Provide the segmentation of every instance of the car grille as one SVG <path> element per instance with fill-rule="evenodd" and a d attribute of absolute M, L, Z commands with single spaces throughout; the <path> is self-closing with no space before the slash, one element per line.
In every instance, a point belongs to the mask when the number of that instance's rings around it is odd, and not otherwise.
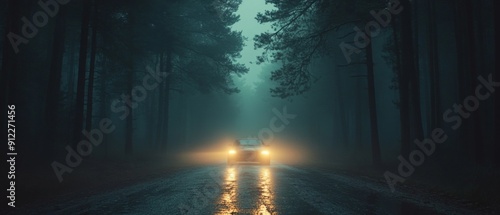
<path fill-rule="evenodd" d="M 245 160 L 254 160 L 258 159 L 257 154 L 258 156 L 257 151 L 242 151 L 242 159 Z"/>

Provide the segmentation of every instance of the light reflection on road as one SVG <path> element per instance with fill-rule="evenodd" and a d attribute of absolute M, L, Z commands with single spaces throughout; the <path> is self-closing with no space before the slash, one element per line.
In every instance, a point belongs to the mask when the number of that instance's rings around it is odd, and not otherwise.
<path fill-rule="evenodd" d="M 260 169 L 259 184 L 260 193 L 259 198 L 259 207 L 257 213 L 257 214 L 262 215 L 270 215 L 273 213 L 271 213 L 274 209 L 274 194 L 272 190 L 273 185 L 272 187 L 271 174 L 270 169 L 267 167 L 263 167 Z"/>
<path fill-rule="evenodd" d="M 236 166 L 230 166 L 225 169 L 223 186 L 221 195 L 217 203 L 218 205 L 217 210 L 215 214 L 225 215 L 238 214 L 270 215 L 278 214 L 275 211 L 272 175 L 271 169 L 268 167 L 249 165 L 240 165 Z M 243 205 L 241 201 L 247 201 L 250 199 L 238 199 L 243 198 L 249 193 L 258 193 L 257 199 L 251 200 L 254 201 L 252 208 L 239 208 Z"/>
<path fill-rule="evenodd" d="M 220 211 L 216 212 L 215 214 L 225 215 L 228 214 L 236 214 L 238 213 L 237 202 L 237 192 L 238 188 L 237 177 L 237 170 L 233 167 L 228 167 L 225 173 L 224 184 L 223 184 L 221 197 L 218 203 L 218 205 L 222 206 Z"/>

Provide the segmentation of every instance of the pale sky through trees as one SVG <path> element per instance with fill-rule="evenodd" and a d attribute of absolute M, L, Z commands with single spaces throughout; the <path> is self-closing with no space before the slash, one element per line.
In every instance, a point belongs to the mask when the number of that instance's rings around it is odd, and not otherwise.
<path fill-rule="evenodd" d="M 246 38 L 243 49 L 241 53 L 241 57 L 237 61 L 249 68 L 249 72 L 241 77 L 234 76 L 236 82 L 241 92 L 235 95 L 238 99 L 241 112 L 236 124 L 237 129 L 235 130 L 242 132 L 238 135 L 244 135 L 241 137 L 257 137 L 259 129 L 266 125 L 254 116 L 259 115 L 259 107 L 263 104 L 262 95 L 258 95 L 255 93 L 256 87 L 260 84 L 268 83 L 266 82 L 270 80 L 262 80 L 261 74 L 266 65 L 265 63 L 258 65 L 256 64 L 257 56 L 261 55 L 264 50 L 254 50 L 254 37 L 264 32 L 273 30 L 269 24 L 259 24 L 255 18 L 259 12 L 263 13 L 267 10 L 273 9 L 273 6 L 269 4 L 266 5 L 265 0 L 243 0 L 236 14 L 240 16 L 240 21 L 233 25 L 232 29 L 236 31 L 242 31 L 242 36 Z M 265 111 L 271 111 L 271 107 Z"/>
<path fill-rule="evenodd" d="M 236 14 L 240 16 L 240 21 L 231 27 L 236 31 L 242 31 L 242 35 L 246 38 L 245 45 L 241 53 L 242 57 L 238 61 L 246 65 L 249 69 L 249 73 L 241 77 L 246 80 L 246 84 L 251 85 L 251 88 L 254 89 L 256 83 L 260 81 L 259 79 L 259 75 L 261 72 L 264 65 L 263 64 L 259 65 L 256 64 L 256 59 L 262 52 L 262 50 L 254 50 L 254 44 L 253 40 L 254 36 L 264 32 L 272 30 L 270 24 L 259 24 L 255 18 L 257 14 L 273 8 L 273 6 L 269 4 L 266 5 L 265 0 L 243 0 Z M 242 86 L 239 90 L 244 90 Z"/>

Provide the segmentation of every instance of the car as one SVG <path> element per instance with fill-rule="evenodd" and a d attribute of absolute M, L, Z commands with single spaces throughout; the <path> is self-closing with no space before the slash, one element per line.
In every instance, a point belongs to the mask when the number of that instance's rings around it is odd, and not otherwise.
<path fill-rule="evenodd" d="M 249 138 L 245 139 L 239 139 L 235 140 L 228 151 L 227 164 L 231 165 L 240 162 L 256 162 L 260 163 L 264 165 L 270 165 L 270 155 L 269 146 L 265 144 L 262 140 L 254 138 Z"/>

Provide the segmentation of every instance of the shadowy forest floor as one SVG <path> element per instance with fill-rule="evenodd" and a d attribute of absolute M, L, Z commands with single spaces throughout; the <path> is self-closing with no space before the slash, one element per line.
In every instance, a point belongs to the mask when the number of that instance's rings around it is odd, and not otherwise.
<path fill-rule="evenodd" d="M 466 173 L 463 171 L 459 173 L 453 170 L 445 171 L 437 167 L 433 168 L 417 169 L 413 175 L 406 179 L 404 183 L 398 183 L 395 188 L 410 193 L 424 193 L 436 199 L 440 199 L 451 204 L 460 206 L 487 214 L 496 214 L 500 213 L 500 172 L 496 171 L 479 171 L 477 170 Z M 352 165 L 325 163 L 319 164 L 319 166 L 324 169 L 333 170 L 346 175 L 360 177 L 381 183 L 385 185 L 389 188 L 383 174 L 388 170 L 397 173 L 397 164 L 388 165 L 388 164 L 378 167 L 363 165 Z M 468 170 L 468 168 L 462 168 L 462 170 Z"/>
<path fill-rule="evenodd" d="M 53 171 L 48 171 L 48 169 L 43 169 L 24 171 L 18 177 L 17 203 L 16 207 L 36 207 L 57 200 L 68 198 L 86 197 L 103 192 L 109 191 L 132 185 L 138 182 L 142 182 L 150 180 L 170 174 L 178 170 L 186 168 L 186 166 L 172 163 L 164 160 L 158 161 L 134 160 L 117 162 L 115 161 L 84 159 L 81 165 L 75 168 L 71 174 L 64 174 L 64 181 L 59 183 Z"/>

